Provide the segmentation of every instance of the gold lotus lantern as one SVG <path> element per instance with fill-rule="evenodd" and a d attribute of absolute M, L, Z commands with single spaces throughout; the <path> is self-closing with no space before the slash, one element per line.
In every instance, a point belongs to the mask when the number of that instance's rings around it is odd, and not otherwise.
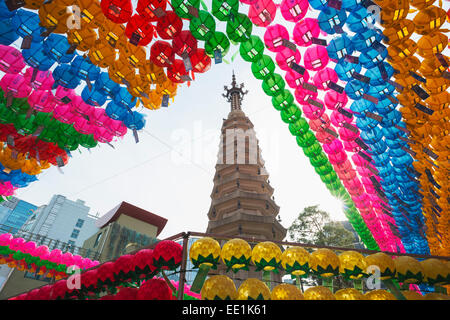
<path fill-rule="evenodd" d="M 392 258 L 388 255 L 384 253 L 380 252 L 373 254 L 365 257 L 366 264 L 366 268 L 370 268 L 372 266 L 377 266 L 380 270 L 380 279 L 383 280 L 389 279 L 394 277 L 395 275 L 395 264 Z M 369 274 L 371 273 L 369 270 L 365 271 Z"/>
<path fill-rule="evenodd" d="M 354 288 L 347 288 L 339 290 L 334 294 L 336 300 L 365 300 L 365 298 L 363 294 L 358 290 Z"/>
<path fill-rule="evenodd" d="M 447 275 L 448 273 L 446 265 L 442 261 L 437 259 L 431 258 L 432 259 L 427 259 L 420 262 L 423 269 L 425 281 L 432 285 L 444 285 L 447 281 Z"/>
<path fill-rule="evenodd" d="M 424 297 L 422 295 L 415 291 L 407 290 L 403 290 L 401 291 L 402 295 L 407 299 L 405 300 L 424 300 Z"/>
<path fill-rule="evenodd" d="M 221 249 L 220 244 L 214 239 L 209 237 L 205 237 L 198 240 L 194 242 L 191 246 L 189 253 L 190 258 L 195 268 L 200 268 L 192 284 L 191 291 L 195 292 L 199 292 L 205 280 L 210 268 L 217 269 L 217 263 L 218 265 Z"/>
<path fill-rule="evenodd" d="M 304 300 L 304 297 L 300 290 L 295 286 L 291 284 L 286 283 L 282 283 L 274 287 L 271 293 L 271 300 Z"/>
<path fill-rule="evenodd" d="M 355 251 L 345 251 L 339 255 L 339 259 L 340 263 L 339 270 L 342 275 L 347 279 L 359 279 L 365 275 L 366 263 L 365 259 L 363 255 Z"/>
<path fill-rule="evenodd" d="M 232 239 L 225 243 L 221 251 L 221 256 L 222 260 L 227 267 L 227 271 L 232 270 L 236 272 L 242 269 L 245 270 L 249 270 L 248 267 L 249 266 L 252 253 L 252 250 L 249 244 L 245 241 L 241 239 Z"/>
<path fill-rule="evenodd" d="M 394 295 L 385 290 L 378 289 L 380 290 L 375 290 L 365 293 L 365 298 L 369 300 L 397 300 Z"/>
<path fill-rule="evenodd" d="M 398 281 L 406 284 L 413 283 L 418 283 L 422 282 L 424 273 L 422 265 L 415 259 L 411 257 L 407 256 L 398 256 L 394 261 L 396 270 L 396 274 Z"/>
<path fill-rule="evenodd" d="M 429 293 L 424 296 L 424 300 L 450 300 L 450 296 L 445 294 L 433 292 L 434 293 Z"/>
<path fill-rule="evenodd" d="M 281 266 L 281 258 L 282 254 L 281 250 L 279 246 L 272 242 L 266 241 L 257 244 L 253 249 L 251 258 L 256 267 L 256 271 L 263 270 L 263 280 L 270 288 L 270 282 L 271 276 L 270 272 L 278 273 L 278 270 Z"/>
<path fill-rule="evenodd" d="M 269 289 L 267 285 L 263 282 L 255 278 L 249 278 L 243 282 L 240 286 L 238 290 L 238 300 L 270 300 L 271 294 Z"/>
<path fill-rule="evenodd" d="M 314 274 L 315 274 L 323 278 L 327 278 L 339 274 L 339 269 L 340 261 L 337 255 L 332 251 L 328 249 L 319 249 L 310 254 L 310 266 Z"/>
<path fill-rule="evenodd" d="M 305 300 L 336 300 L 335 296 L 333 294 L 328 288 L 321 286 L 315 286 L 317 287 L 312 287 L 305 290 L 304 295 Z"/>
<path fill-rule="evenodd" d="M 224 275 L 216 275 L 211 277 L 205 281 L 201 290 L 201 296 L 202 300 L 236 300 L 237 296 L 237 291 L 234 282 L 228 277 Z"/>
<path fill-rule="evenodd" d="M 300 247 L 290 247 L 285 250 L 282 254 L 281 259 L 281 263 L 282 267 L 286 270 L 286 272 L 295 276 L 307 276 L 309 271 L 309 267 L 310 254 L 304 249 Z"/>

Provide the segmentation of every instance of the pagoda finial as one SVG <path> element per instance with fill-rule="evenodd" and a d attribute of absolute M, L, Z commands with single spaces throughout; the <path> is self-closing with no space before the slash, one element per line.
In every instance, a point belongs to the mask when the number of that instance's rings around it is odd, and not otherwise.
<path fill-rule="evenodd" d="M 227 99 L 227 101 L 231 103 L 231 110 L 241 110 L 241 103 L 243 99 L 243 96 L 248 93 L 248 90 L 244 91 L 243 92 L 244 85 L 243 83 L 238 86 L 237 86 L 235 74 L 233 69 L 232 76 L 232 80 L 231 87 L 229 90 L 228 86 L 224 86 L 225 94 L 222 95 Z"/>

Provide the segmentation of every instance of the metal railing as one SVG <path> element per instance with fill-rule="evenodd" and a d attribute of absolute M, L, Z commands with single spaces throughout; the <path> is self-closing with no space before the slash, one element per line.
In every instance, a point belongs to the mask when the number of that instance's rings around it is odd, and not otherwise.
<path fill-rule="evenodd" d="M 15 237 L 20 237 L 28 241 L 32 241 L 36 243 L 36 246 L 40 246 L 45 245 L 51 250 L 56 249 L 60 249 L 64 253 L 69 252 L 75 255 L 79 255 L 84 258 L 88 258 L 92 260 L 99 260 L 100 256 L 100 253 L 91 249 L 87 249 L 79 247 L 63 241 L 50 238 L 45 236 L 21 230 L 16 227 L 9 226 L 0 224 L 0 234 L 11 233 Z"/>

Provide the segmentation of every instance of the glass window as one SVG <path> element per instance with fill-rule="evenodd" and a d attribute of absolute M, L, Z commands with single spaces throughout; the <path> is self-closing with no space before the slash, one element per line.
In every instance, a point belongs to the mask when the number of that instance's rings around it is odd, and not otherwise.
<path fill-rule="evenodd" d="M 84 224 L 84 220 L 82 219 L 78 219 L 77 224 L 76 222 L 76 227 L 81 228 L 82 228 L 83 224 Z"/>
<path fill-rule="evenodd" d="M 68 243 L 69 245 L 74 246 L 75 245 L 75 241 L 71 240 L 69 240 Z"/>
<path fill-rule="evenodd" d="M 80 230 L 74 229 L 71 235 L 71 238 L 75 238 L 76 239 L 78 237 Z"/>
<path fill-rule="evenodd" d="M 102 232 L 100 232 L 97 236 L 94 244 L 94 248 L 97 247 L 98 244 L 102 234 Z"/>

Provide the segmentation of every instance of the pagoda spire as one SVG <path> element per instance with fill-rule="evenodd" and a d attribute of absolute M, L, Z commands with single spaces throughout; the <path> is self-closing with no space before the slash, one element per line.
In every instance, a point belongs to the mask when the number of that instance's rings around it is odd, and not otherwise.
<path fill-rule="evenodd" d="M 244 91 L 243 92 L 244 84 L 245 83 L 242 83 L 238 86 L 237 86 L 235 74 L 233 69 L 231 88 L 228 88 L 228 86 L 224 86 L 225 93 L 221 95 L 226 98 L 229 103 L 230 101 L 231 105 L 231 111 L 236 110 L 241 110 L 241 103 L 243 99 L 243 96 L 248 93 L 248 90 Z"/>

